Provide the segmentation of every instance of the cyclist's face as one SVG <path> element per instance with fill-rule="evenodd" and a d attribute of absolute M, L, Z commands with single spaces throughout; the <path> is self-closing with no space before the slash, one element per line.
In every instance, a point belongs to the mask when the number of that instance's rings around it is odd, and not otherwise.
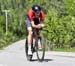
<path fill-rule="evenodd" d="M 38 12 L 34 14 L 36 15 L 34 16 L 39 17 L 40 12 Z"/>

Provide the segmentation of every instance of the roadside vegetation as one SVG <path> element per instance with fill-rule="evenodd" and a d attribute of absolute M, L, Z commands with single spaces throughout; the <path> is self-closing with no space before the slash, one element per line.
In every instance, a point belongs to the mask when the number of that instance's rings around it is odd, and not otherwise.
<path fill-rule="evenodd" d="M 44 31 L 43 33 L 47 40 L 49 40 L 51 43 L 52 45 L 53 43 L 52 50 L 59 50 L 59 49 L 63 51 L 66 50 L 66 48 L 71 49 L 73 51 L 75 51 L 74 47 L 75 49 L 75 0 L 0 0 L 0 48 L 2 48 L 13 43 L 13 42 L 17 41 L 21 39 L 23 39 L 27 36 L 27 32 L 25 28 L 25 22 L 24 24 L 25 20 L 26 14 L 29 8 L 31 8 L 32 5 L 37 4 L 41 5 L 41 6 L 45 13 L 45 20 L 44 22 L 47 27 L 45 28 L 43 28 L 47 30 L 47 32 Z M 6 25 L 5 21 L 6 23 L 5 12 L 4 14 L 3 10 L 10 10 L 10 12 L 8 14 L 8 31 L 6 35 Z M 63 50 L 62 49 L 63 47 Z"/>

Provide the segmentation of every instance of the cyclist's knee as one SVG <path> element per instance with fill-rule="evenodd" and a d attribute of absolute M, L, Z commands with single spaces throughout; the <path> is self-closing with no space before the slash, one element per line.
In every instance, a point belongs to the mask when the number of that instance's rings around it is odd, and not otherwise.
<path fill-rule="evenodd" d="M 32 30 L 29 30 L 28 32 L 28 36 L 29 34 L 30 36 L 33 34 Z"/>

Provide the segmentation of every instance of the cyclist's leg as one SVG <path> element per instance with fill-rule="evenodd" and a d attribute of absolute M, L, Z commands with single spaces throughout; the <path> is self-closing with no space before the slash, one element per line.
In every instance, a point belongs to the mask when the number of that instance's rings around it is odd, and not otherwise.
<path fill-rule="evenodd" d="M 40 42 L 41 40 L 40 31 L 41 33 L 42 28 L 37 28 L 37 32 L 38 38 L 38 48 L 41 49 L 42 49 L 42 46 Z M 39 24 L 40 24 L 40 23 L 39 22 Z"/>
<path fill-rule="evenodd" d="M 30 30 L 28 30 L 28 54 L 32 54 L 31 50 L 31 46 L 32 38 L 32 31 Z"/>
<path fill-rule="evenodd" d="M 32 36 L 32 29 L 30 21 L 28 17 L 27 16 L 26 23 L 26 24 L 28 32 L 28 54 L 31 55 L 32 55 L 31 48 Z"/>

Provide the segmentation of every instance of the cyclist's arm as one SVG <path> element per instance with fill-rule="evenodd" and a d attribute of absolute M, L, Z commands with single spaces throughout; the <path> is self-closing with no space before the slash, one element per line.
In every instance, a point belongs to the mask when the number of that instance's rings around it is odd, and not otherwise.
<path fill-rule="evenodd" d="M 33 19 L 31 22 L 32 27 L 36 27 L 36 24 L 35 26 Z"/>
<path fill-rule="evenodd" d="M 36 28 L 40 28 L 41 25 L 40 24 L 36 25 L 35 26 L 33 19 L 31 22 L 32 27 Z"/>
<path fill-rule="evenodd" d="M 41 11 L 40 20 L 40 24 L 43 24 L 40 26 L 44 27 L 45 26 L 44 23 L 44 18 L 45 16 L 43 11 Z"/>

